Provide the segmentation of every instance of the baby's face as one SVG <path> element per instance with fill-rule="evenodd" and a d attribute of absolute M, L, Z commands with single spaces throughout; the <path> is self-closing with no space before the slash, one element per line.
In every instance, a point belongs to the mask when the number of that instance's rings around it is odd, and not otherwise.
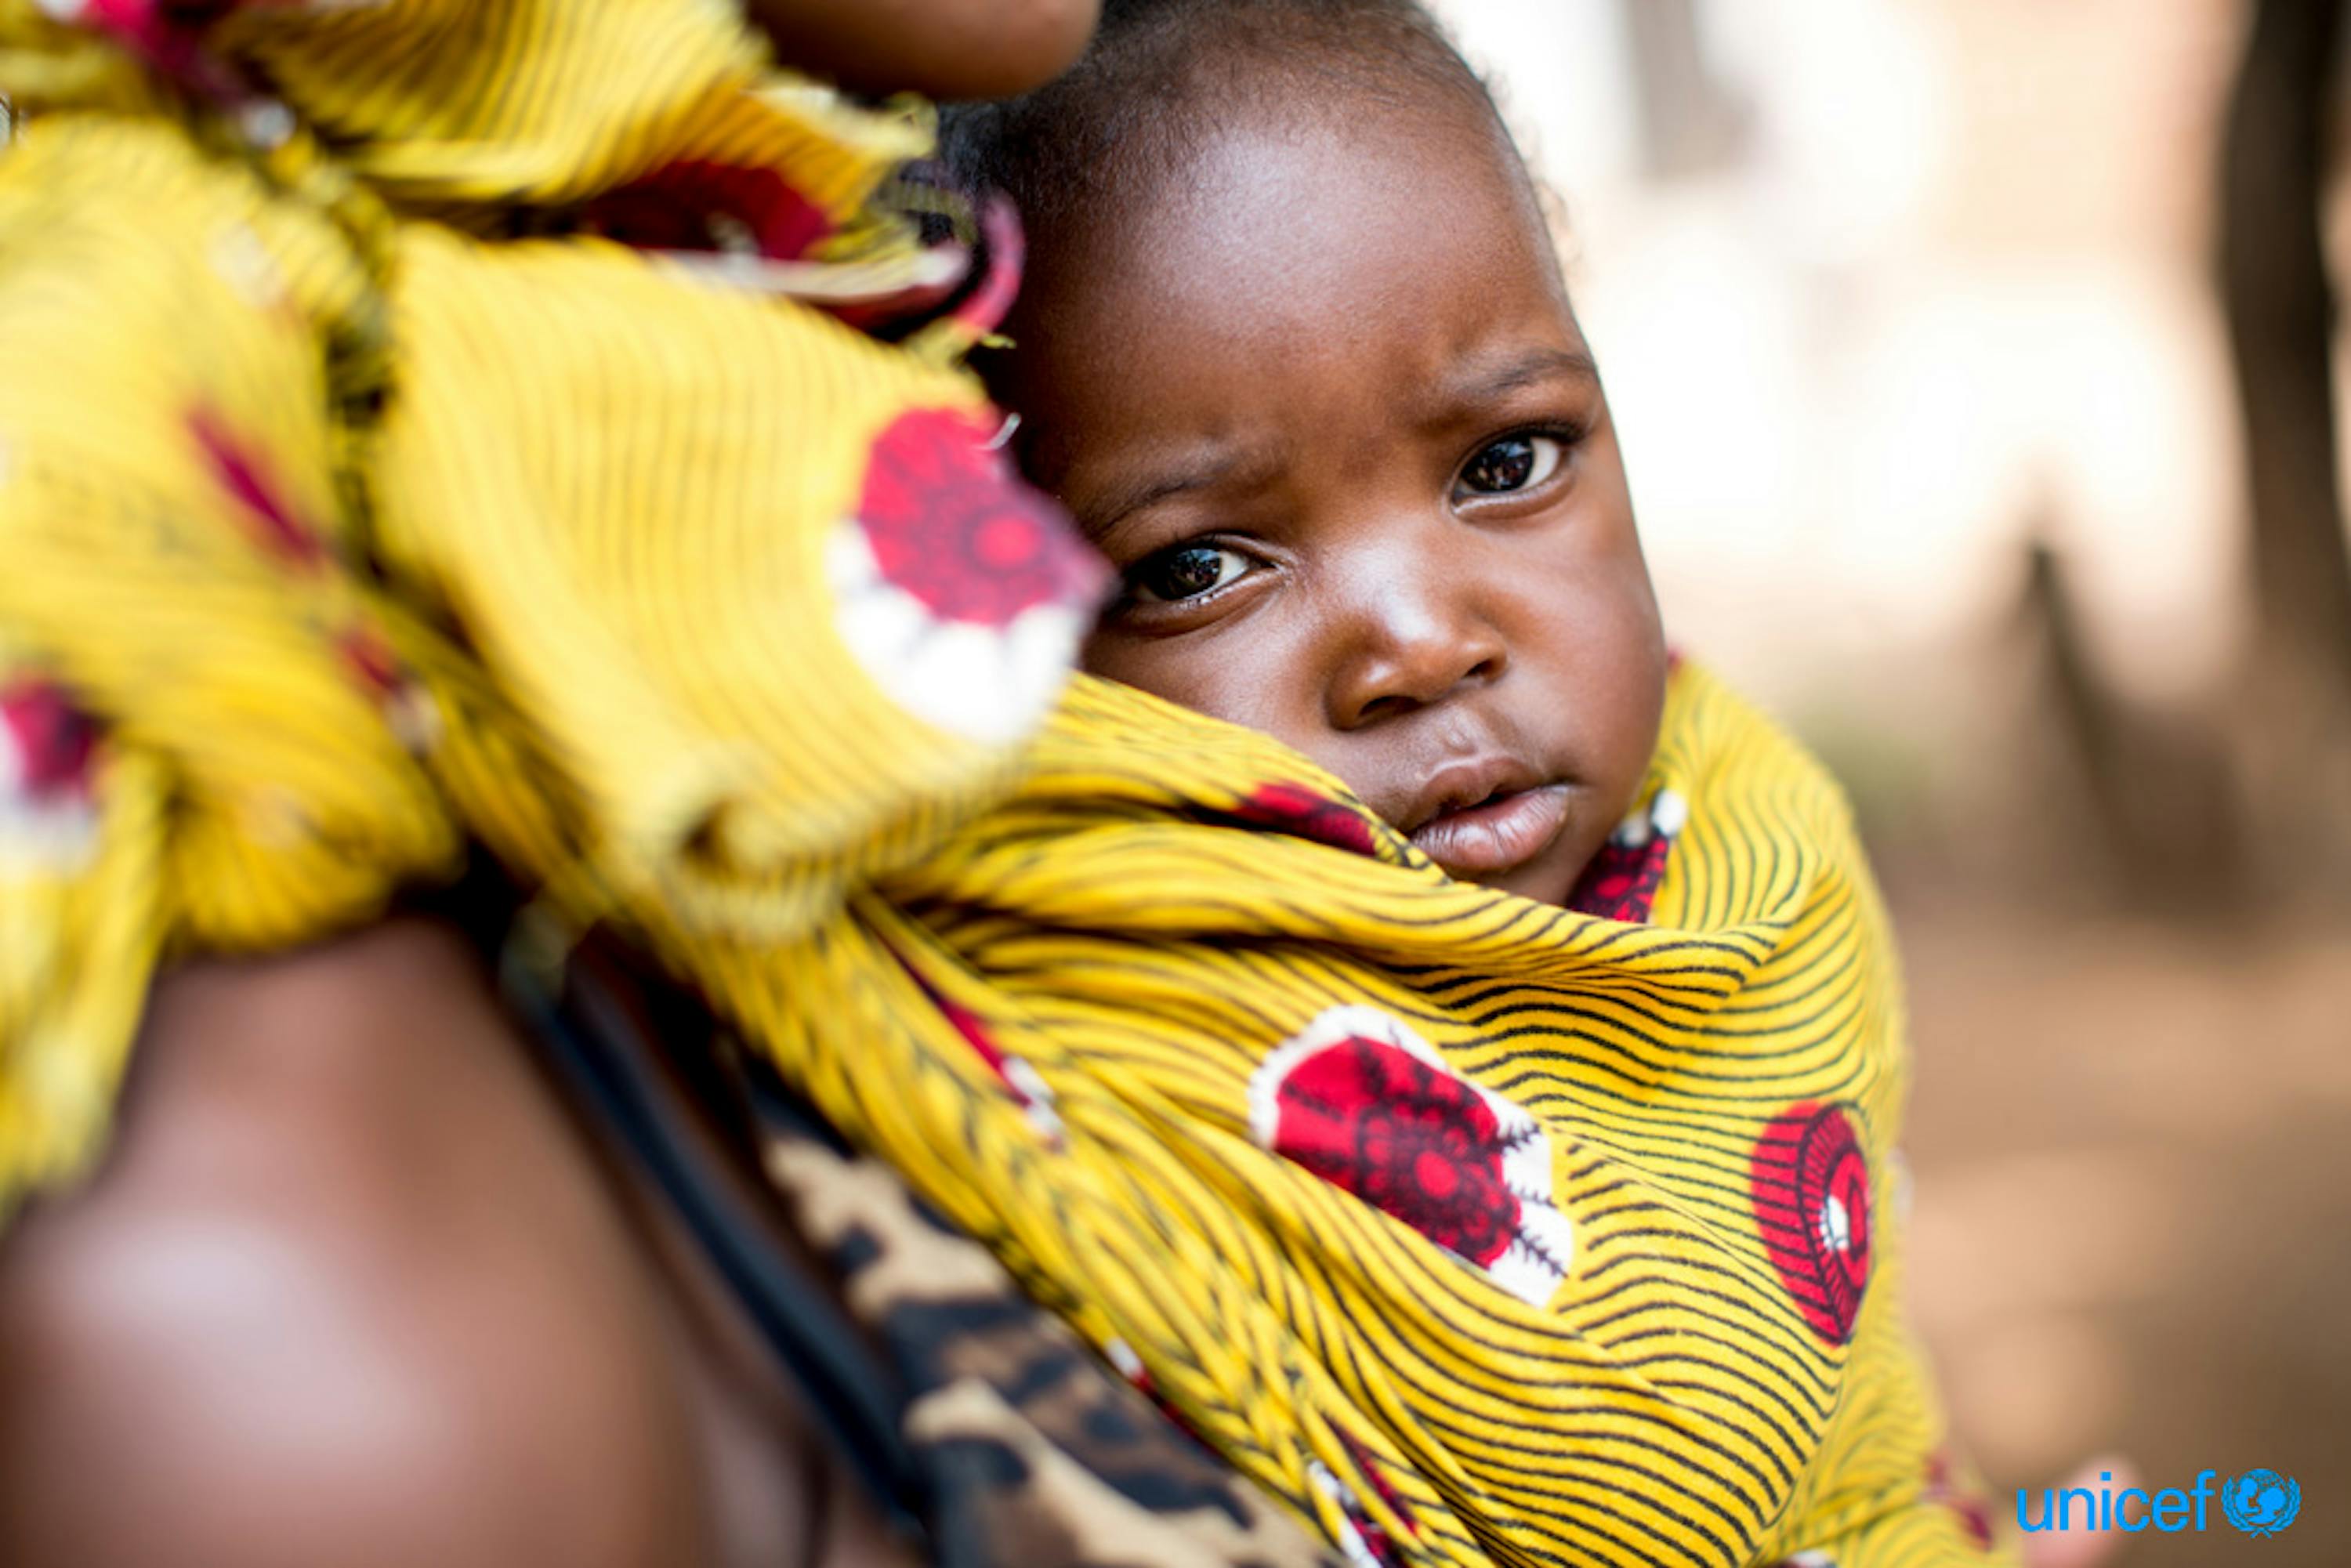
<path fill-rule="evenodd" d="M 1295 109 L 1284 86 L 1202 133 L 1151 204 L 1130 210 L 1122 231 L 1041 247 L 1013 329 L 1020 348 L 1008 397 L 1024 414 L 1025 458 L 1123 573 L 1124 591 L 1086 647 L 1086 667 L 1208 714 L 1270 732 L 1332 772 L 1456 876 L 1558 903 L 1630 804 L 1656 741 L 1665 655 L 1608 408 L 1522 173 L 1475 107 L 1437 91 Z"/>

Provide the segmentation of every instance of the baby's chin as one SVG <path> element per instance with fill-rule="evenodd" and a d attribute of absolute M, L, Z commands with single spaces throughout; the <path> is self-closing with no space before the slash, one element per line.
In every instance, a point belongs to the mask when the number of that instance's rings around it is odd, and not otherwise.
<path fill-rule="evenodd" d="M 1570 894 L 1590 857 L 1562 871 L 1538 862 L 1495 877 L 1476 879 L 1479 885 L 1514 894 L 1545 904 L 1565 908 Z"/>
<path fill-rule="evenodd" d="M 1552 852 L 1499 874 L 1472 878 L 1479 885 L 1511 893 L 1542 904 L 1563 908 L 1600 846 L 1597 841 L 1585 845 L 1580 841 L 1555 845 Z"/>

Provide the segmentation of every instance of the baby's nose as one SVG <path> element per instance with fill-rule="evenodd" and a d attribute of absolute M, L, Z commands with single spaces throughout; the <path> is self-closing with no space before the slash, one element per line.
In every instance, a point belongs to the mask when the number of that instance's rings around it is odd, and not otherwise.
<path fill-rule="evenodd" d="M 1340 730 L 1356 729 L 1490 685 L 1509 664 L 1508 651 L 1494 623 L 1478 610 L 1474 596 L 1441 572 L 1431 577 L 1423 591 L 1395 585 L 1368 593 L 1350 612 L 1349 650 L 1337 667 L 1328 695 L 1329 721 Z"/>

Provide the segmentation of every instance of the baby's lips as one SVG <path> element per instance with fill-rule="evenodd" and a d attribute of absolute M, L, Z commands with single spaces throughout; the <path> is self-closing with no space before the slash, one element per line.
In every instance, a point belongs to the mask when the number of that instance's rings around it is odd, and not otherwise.
<path fill-rule="evenodd" d="M 1563 831 L 1570 813 L 1570 796 L 1565 785 L 1548 785 L 1497 796 L 1470 808 L 1445 812 L 1424 824 L 1410 836 L 1414 845 L 1454 876 L 1467 880 L 1496 874 L 1522 864 L 1546 851 Z"/>

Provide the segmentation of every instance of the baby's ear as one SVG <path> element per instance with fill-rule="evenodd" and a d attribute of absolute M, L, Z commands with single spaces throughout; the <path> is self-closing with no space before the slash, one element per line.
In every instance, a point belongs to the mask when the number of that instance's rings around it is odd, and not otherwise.
<path fill-rule="evenodd" d="M 879 6 L 867 0 L 747 0 L 747 16 L 772 39 L 778 63 L 872 95 L 910 91 L 941 101 L 1012 97 L 1040 88 L 1077 62 L 1099 19 L 1102 0 L 908 0 Z"/>

